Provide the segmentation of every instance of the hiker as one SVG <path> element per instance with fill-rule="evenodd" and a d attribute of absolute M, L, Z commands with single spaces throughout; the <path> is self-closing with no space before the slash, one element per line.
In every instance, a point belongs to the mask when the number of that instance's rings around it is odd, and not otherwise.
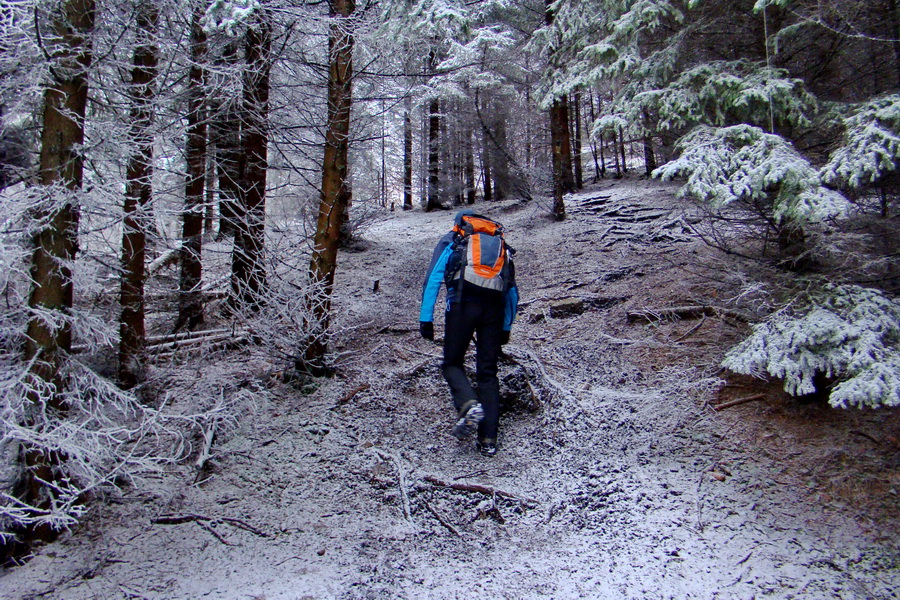
<path fill-rule="evenodd" d="M 425 278 L 420 315 L 420 334 L 425 339 L 434 340 L 434 310 L 442 280 L 447 288 L 442 371 L 450 389 L 458 417 L 451 434 L 463 440 L 478 429 L 476 448 L 484 456 L 496 455 L 499 417 L 499 382 L 497 374 L 501 346 L 508 343 L 512 324 L 517 311 L 518 296 L 512 259 L 514 251 L 504 242 L 502 226 L 467 209 L 456 214 L 453 229 L 439 240 Z M 477 393 L 468 379 L 464 367 L 465 354 L 474 335 L 475 340 Z"/>

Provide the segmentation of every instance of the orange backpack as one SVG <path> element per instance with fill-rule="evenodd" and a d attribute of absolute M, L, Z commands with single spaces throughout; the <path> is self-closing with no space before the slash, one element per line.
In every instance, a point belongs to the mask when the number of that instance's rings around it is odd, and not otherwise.
<path fill-rule="evenodd" d="M 454 282 L 462 288 L 463 281 L 483 289 L 503 292 L 507 290 L 509 275 L 509 256 L 514 253 L 507 245 L 503 237 L 503 228 L 501 224 L 480 215 L 471 214 L 462 216 L 459 223 L 452 228 L 455 233 L 452 252 L 445 271 L 445 279 L 448 287 Z"/>

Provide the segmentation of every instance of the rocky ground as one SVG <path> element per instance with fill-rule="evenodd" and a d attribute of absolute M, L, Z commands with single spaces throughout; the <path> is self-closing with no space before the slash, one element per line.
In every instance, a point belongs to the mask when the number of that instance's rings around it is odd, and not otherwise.
<path fill-rule="evenodd" d="M 201 473 L 188 461 L 94 508 L 84 524 L 0 576 L 3 598 L 291 599 L 574 598 L 899 598 L 898 492 L 900 488 L 900 423 L 896 412 L 847 412 L 789 400 L 774 383 L 726 376 L 717 366 L 723 352 L 746 332 L 753 308 L 736 301 L 742 290 L 736 267 L 700 243 L 689 226 L 692 218 L 668 184 L 631 180 L 602 182 L 569 201 L 569 219 L 554 224 L 539 203 L 476 207 L 506 224 L 516 255 L 523 305 L 502 370 L 505 410 L 501 423 L 501 452 L 487 459 L 449 435 L 454 413 L 439 371 L 440 347 L 417 337 L 419 288 L 434 242 L 451 224 L 452 213 L 390 213 L 365 232 L 365 250 L 341 254 L 335 304 L 343 356 L 337 376 L 300 389 L 276 377 L 281 366 L 253 347 L 221 354 L 182 357 L 177 367 L 200 378 L 210 362 L 247 373 L 260 400 L 231 433 L 216 443 L 210 467 Z M 714 306 L 722 310 L 688 319 L 643 320 L 638 313 L 676 306 Z M 762 394 L 759 398 L 716 411 L 713 407 Z"/>

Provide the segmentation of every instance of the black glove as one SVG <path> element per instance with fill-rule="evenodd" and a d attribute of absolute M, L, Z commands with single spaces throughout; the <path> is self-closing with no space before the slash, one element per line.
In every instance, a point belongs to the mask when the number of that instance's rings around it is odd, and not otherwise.
<path fill-rule="evenodd" d="M 500 342 L 501 346 L 508 344 L 510 340 L 510 331 L 503 330 L 505 331 L 501 331 L 500 338 Z"/>
<path fill-rule="evenodd" d="M 422 338 L 433 341 L 434 339 L 434 327 L 433 322 L 425 322 L 423 321 L 419 323 L 419 331 Z"/>

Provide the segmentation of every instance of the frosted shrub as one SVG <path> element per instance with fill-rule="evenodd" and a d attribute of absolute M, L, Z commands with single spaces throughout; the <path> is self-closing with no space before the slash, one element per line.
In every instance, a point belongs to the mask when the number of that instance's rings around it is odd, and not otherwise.
<path fill-rule="evenodd" d="M 677 145 L 682 154 L 679 158 L 655 170 L 653 176 L 668 180 L 680 176 L 688 177 L 681 195 L 689 195 L 717 209 L 739 201 L 759 207 L 780 223 L 790 222 L 798 225 L 817 222 L 844 214 L 848 206 L 847 200 L 840 194 L 823 186 L 818 171 L 784 139 L 749 125 L 738 125 L 722 128 L 699 126 L 678 141 Z"/>
<path fill-rule="evenodd" d="M 815 392 L 814 375 L 820 374 L 840 382 L 830 391 L 829 402 L 834 407 L 859 407 L 900 406 L 900 303 L 886 297 L 879 291 L 852 285 L 837 286 L 829 284 L 755 326 L 752 335 L 730 351 L 722 362 L 723 366 L 737 373 L 756 375 L 764 372 L 784 380 L 784 389 L 793 396 Z"/>
<path fill-rule="evenodd" d="M 859 188 L 874 183 L 895 171 L 900 158 L 900 95 L 890 95 L 860 104 L 844 122 L 846 129 L 843 145 L 833 152 L 828 162 L 821 170 L 822 177 L 827 183 L 845 185 L 851 188 Z"/>
<path fill-rule="evenodd" d="M 0 218 L 0 283 L 3 301 L 0 313 L 0 544 L 26 526 L 46 524 L 57 530 L 70 526 L 85 512 L 84 497 L 102 490 L 108 490 L 179 455 L 182 436 L 163 423 L 160 412 L 141 405 L 132 393 L 124 392 L 80 362 L 77 356 L 62 356 L 57 388 L 32 374 L 33 365 L 25 361 L 23 348 L 27 319 L 37 317 L 57 326 L 70 325 L 79 342 L 94 347 L 108 347 L 114 344 L 116 324 L 83 310 L 75 309 L 66 313 L 28 308 L 27 295 L 31 286 L 27 267 L 30 254 L 23 231 L 35 226 L 29 212 L 38 200 L 39 188 L 18 187 L 0 192 L 3 214 Z M 44 456 L 53 472 L 52 481 L 36 480 L 42 486 L 39 497 L 28 500 L 13 495 L 23 478 L 22 449 Z M 101 287 L 96 270 L 77 267 L 79 287 L 95 294 Z"/>

